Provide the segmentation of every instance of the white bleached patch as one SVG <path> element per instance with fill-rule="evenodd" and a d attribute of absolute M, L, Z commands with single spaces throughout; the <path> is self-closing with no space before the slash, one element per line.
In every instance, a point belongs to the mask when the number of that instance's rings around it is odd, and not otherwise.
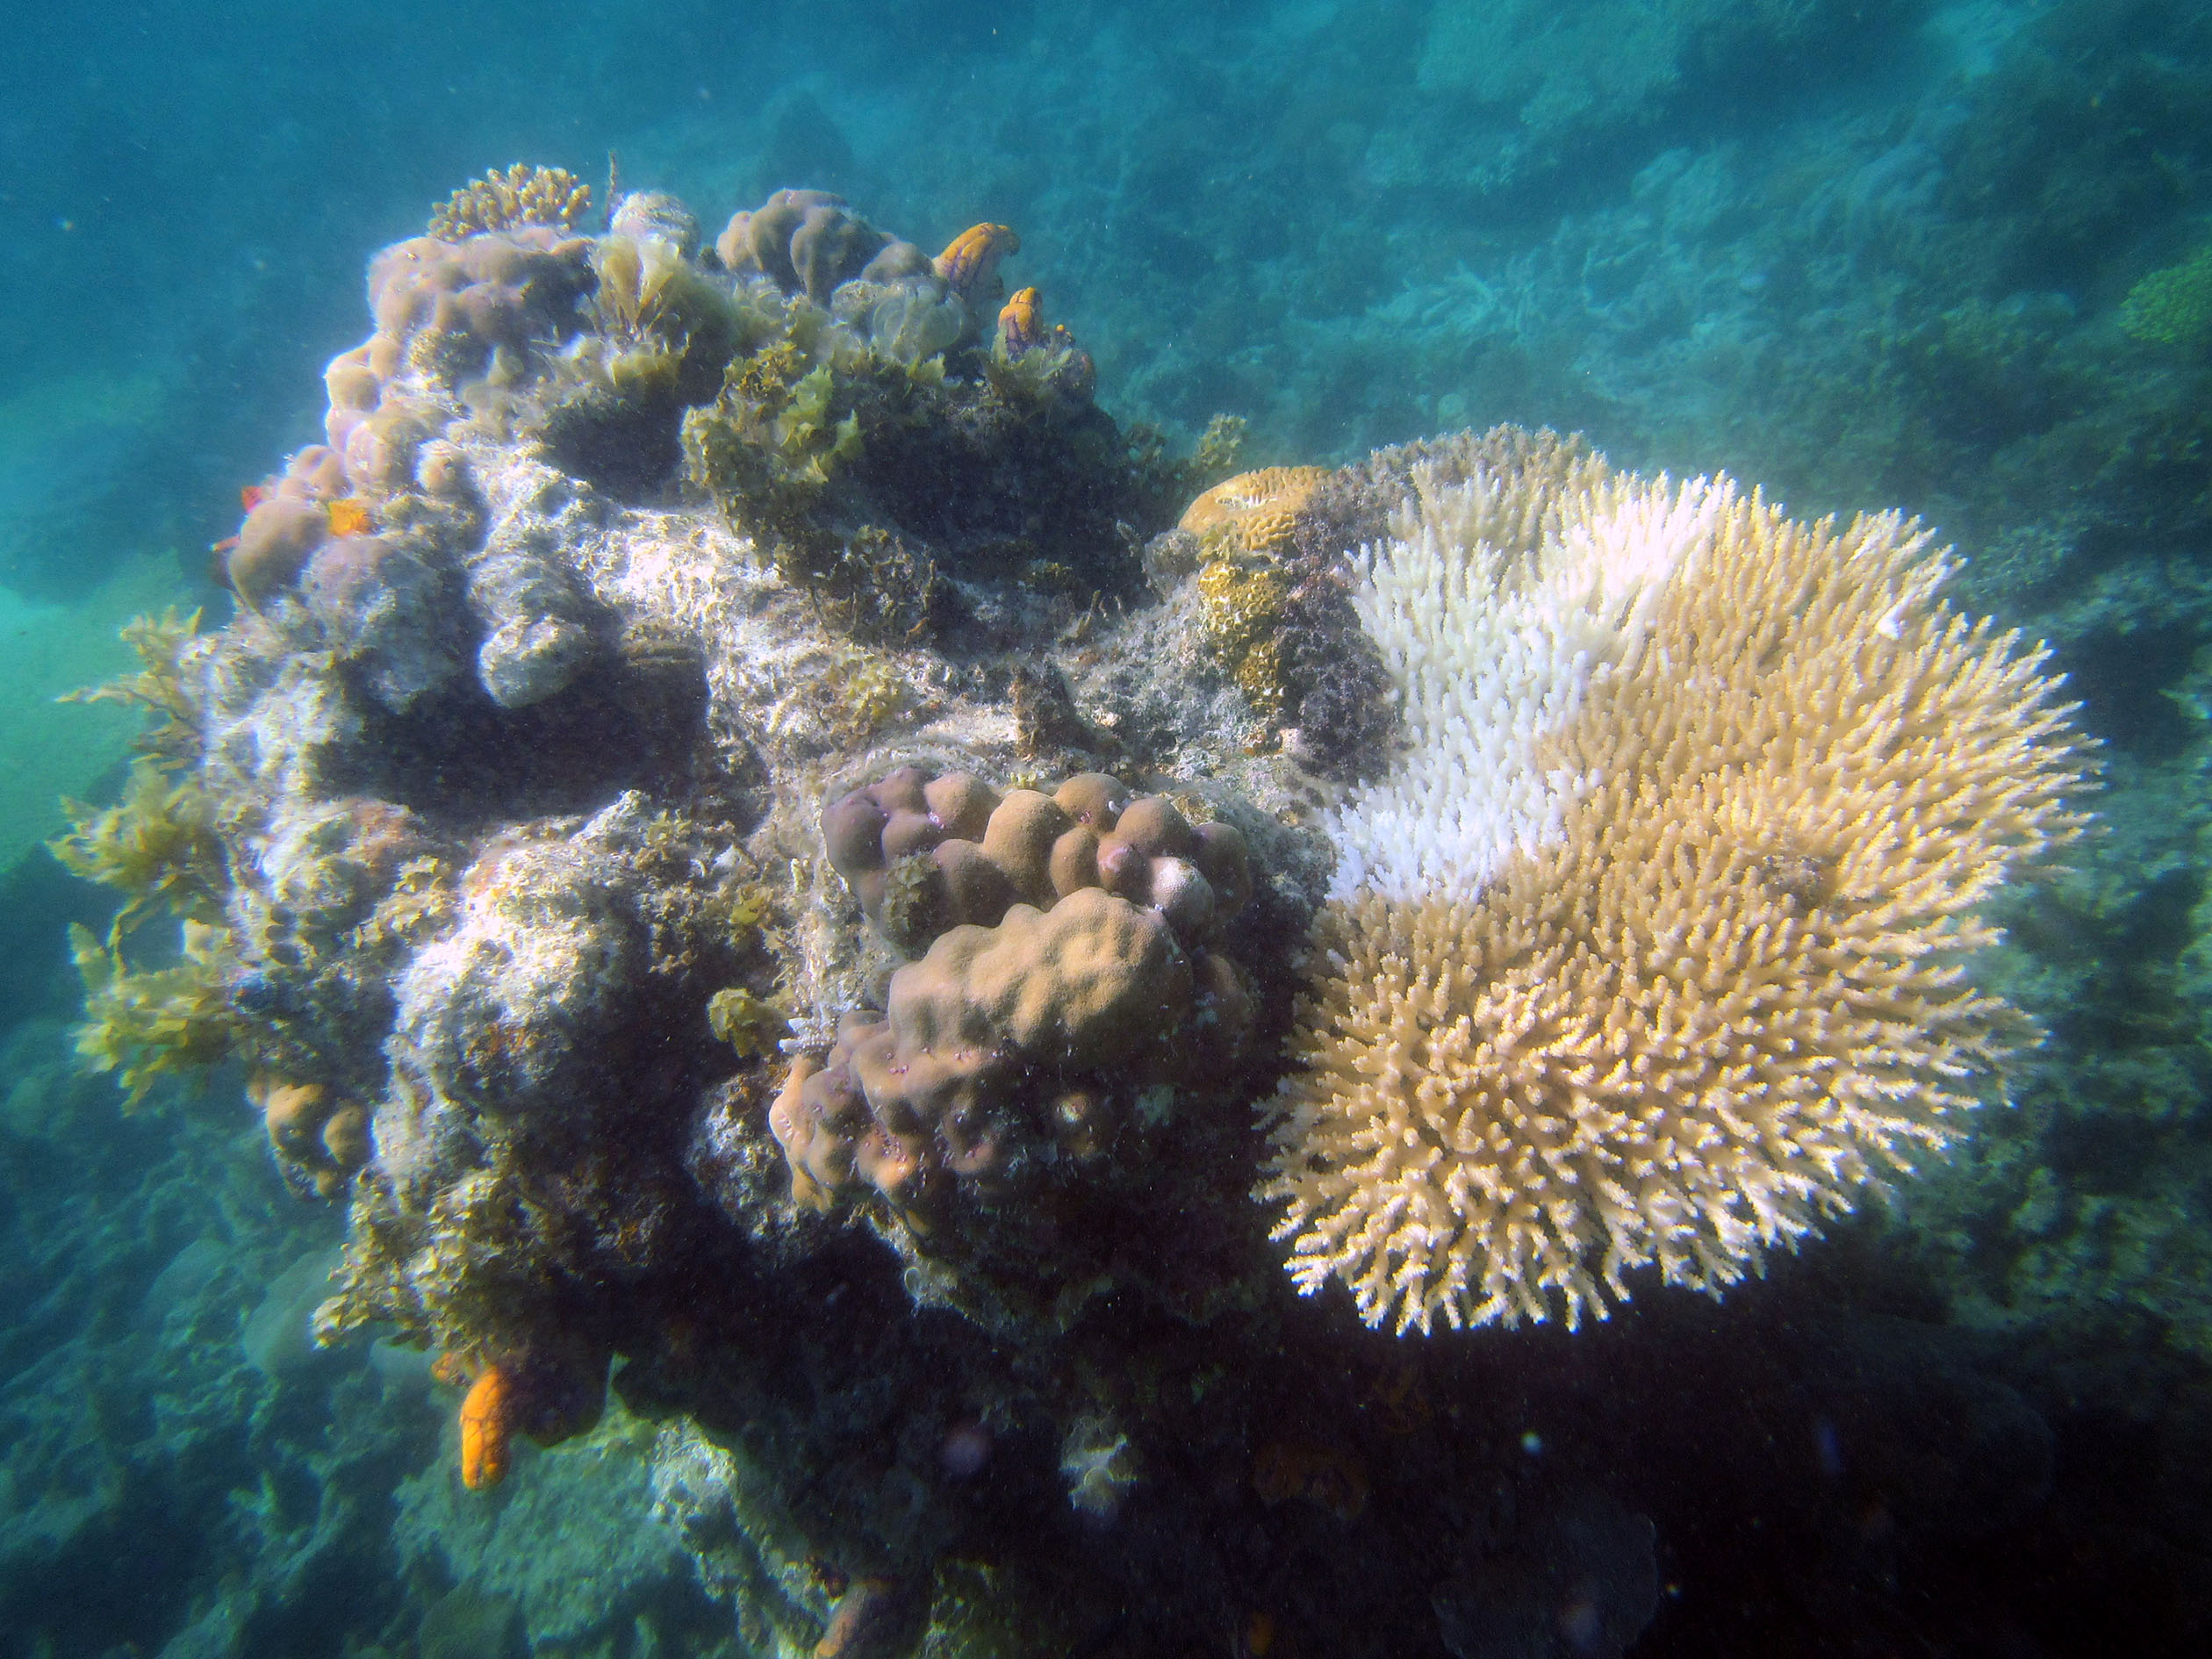
<path fill-rule="evenodd" d="M 1592 680 L 1631 659 L 1664 585 L 1694 560 L 1737 495 L 1729 480 L 1609 479 L 1537 528 L 1515 525 L 1500 482 L 1481 474 L 1465 483 L 1436 487 L 1431 477 L 1417 476 L 1418 500 L 1384 545 L 1361 549 L 1356 607 L 1404 698 L 1406 749 L 1388 777 L 1350 795 L 1325 824 L 1340 854 L 1330 897 L 1347 900 L 1363 888 L 1394 900 L 1441 893 L 1476 895 L 1507 857 L 1556 838 L 1567 808 L 1590 780 L 1541 765 L 1543 743 L 1575 716 Z M 1534 528 L 1533 546 L 1513 533 Z"/>

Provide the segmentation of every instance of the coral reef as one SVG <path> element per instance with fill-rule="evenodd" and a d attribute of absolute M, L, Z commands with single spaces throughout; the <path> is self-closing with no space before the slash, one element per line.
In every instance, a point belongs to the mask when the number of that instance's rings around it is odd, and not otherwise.
<path fill-rule="evenodd" d="M 2005 1033 L 1995 999 L 1940 978 L 1997 878 L 2074 827 L 2051 800 L 2076 766 L 2030 659 L 1943 618 L 1932 561 L 1891 521 L 1813 534 L 1714 485 L 1661 491 L 1549 434 L 1501 433 L 1219 485 L 1242 434 L 1221 421 L 1187 461 L 1090 402 L 1090 363 L 1023 289 L 989 330 L 1011 233 L 987 223 L 930 260 L 823 192 L 786 191 L 731 222 L 710 259 L 679 202 L 626 195 L 603 236 L 541 223 L 402 242 L 371 262 L 372 336 L 327 369 L 325 436 L 258 488 L 231 555 L 238 614 L 212 636 L 148 631 L 149 770 L 113 823 L 87 818 L 68 847 L 176 908 L 185 958 L 120 957 L 87 934 L 88 1051 L 139 1091 L 166 1065 L 238 1060 L 277 1185 L 343 1207 L 346 1245 L 312 1327 L 322 1342 L 433 1352 L 463 1395 L 435 1483 L 460 1528 L 492 1529 L 545 1468 L 619 1443 L 750 1646 L 830 1652 L 1175 1650 L 1194 1628 L 1305 1632 L 1332 1652 L 1477 1646 L 1500 1584 L 1602 1579 L 1593 1630 L 1625 1641 L 1643 1613 L 1637 1513 L 1559 1473 L 1521 1529 L 1487 1529 L 1466 1497 L 1522 1477 L 1511 1366 L 1470 1348 L 1386 1357 L 1270 1245 L 1253 1180 L 1279 1202 L 1359 1173 L 1325 1110 L 1341 1081 L 1443 1108 L 1403 1055 L 1334 1053 L 1332 1009 L 1395 995 L 1378 1030 L 1432 1046 L 1492 959 L 1616 1016 L 1523 1045 L 1585 1096 L 1608 1079 L 1576 1041 L 1670 1056 L 1651 1092 L 1716 1071 L 1700 1128 L 1749 1124 L 1736 1157 L 1706 1156 L 1706 1234 L 1651 1243 L 1680 1279 L 1771 1223 L 1775 1243 L 1829 1188 L 1776 1174 L 1750 1077 L 1763 1065 L 1813 1127 L 1802 1156 L 1839 1189 L 1884 1132 L 1923 1132 Z M 1933 999 L 1943 1055 L 1892 1021 L 1862 1045 L 1900 1098 L 1849 1091 L 1778 1052 L 1822 1038 L 1785 988 L 1835 992 L 1838 1031 L 1880 1000 L 1849 1001 L 1853 944 L 1900 1004 Z M 1354 893 L 1397 861 L 1506 917 L 1444 969 L 1418 929 L 1361 934 Z M 1593 1311 L 1642 1240 L 1612 1261 L 1493 1253 L 1519 1311 Z M 1565 639 L 1563 685 L 1449 719 L 1450 672 L 1413 668 L 1409 628 L 1444 659 L 1526 665 Z M 1893 693 L 1828 771 L 1787 714 L 1849 669 Z M 1929 767 L 1965 755 L 2009 822 L 1960 830 Z M 1933 873 L 1885 911 L 1860 873 L 1925 855 Z M 1627 917 L 1657 921 L 1632 988 L 1601 950 Z M 1703 560 L 1750 597 L 1716 617 L 1677 571 Z M 1697 677 L 1705 723 L 1650 685 L 1663 649 Z M 1491 587 L 1418 571 L 1480 544 L 1504 562 Z M 1524 865 L 1478 872 L 1466 845 L 1508 821 Z M 433 1634 L 498 1626 L 497 1608 L 448 1598 Z M 1986 676 L 1984 704 L 1939 695 L 1963 666 Z M 1745 1035 L 1741 1002 L 1775 1016 L 1773 1052 Z M 1450 743 L 1480 750 L 1441 811 Z M 1397 1275 L 1422 1309 L 1482 1312 Z"/>
<path fill-rule="evenodd" d="M 681 260 L 693 260 L 700 248 L 701 229 L 696 218 L 680 199 L 664 191 L 641 191 L 621 196 L 614 205 L 607 227 L 609 240 L 657 241 L 664 241 Z"/>
<path fill-rule="evenodd" d="M 1196 947 L 1230 926 L 1252 892 L 1245 838 L 1229 823 L 1189 824 L 1172 801 L 1159 796 L 1133 797 L 1118 779 L 1104 773 L 1086 773 L 1063 782 L 1052 794 L 1020 788 L 1004 795 L 964 772 L 935 777 L 910 765 L 839 799 L 822 814 L 822 833 L 832 863 L 894 946 L 915 952 L 957 924 L 995 927 L 1017 901 L 1045 910 L 1080 890 L 1099 887 L 1160 914 L 1183 944 Z"/>
<path fill-rule="evenodd" d="M 1257 981 L 1231 954 L 1253 886 L 1244 836 L 1224 822 L 1192 826 L 1169 800 L 1131 794 L 1109 774 L 1081 774 L 1053 792 L 993 790 L 968 773 L 936 776 L 909 765 L 839 799 L 822 814 L 822 836 L 833 863 L 894 948 L 920 955 L 891 973 L 880 1013 L 848 1011 L 824 1059 L 801 1054 L 791 1066 L 767 1121 L 789 1164 L 794 1200 L 823 1210 L 854 1191 L 876 1196 L 921 1250 L 990 1262 L 1002 1295 L 1033 1265 L 1002 1253 L 1040 1222 L 1160 1186 L 1163 1167 L 1195 1154 L 1188 1122 L 1224 1113 L 1260 1005 Z"/>
<path fill-rule="evenodd" d="M 351 1174 L 367 1164 L 371 1152 L 367 1111 L 359 1102 L 335 1098 L 320 1083 L 289 1083 L 263 1073 L 248 1081 L 247 1097 L 262 1113 L 271 1149 L 284 1166 L 311 1185 L 319 1198 L 335 1197 Z"/>
<path fill-rule="evenodd" d="M 918 248 L 875 229 L 848 212 L 844 199 L 832 193 L 812 190 L 785 190 L 775 192 L 760 208 L 734 214 L 715 242 L 722 267 L 739 275 L 764 275 L 785 295 L 802 294 L 819 307 L 830 305 L 835 290 L 857 280 L 888 284 L 931 268 Z"/>
<path fill-rule="evenodd" d="M 1186 510 L 1177 528 L 1203 538 L 1217 532 L 1233 552 L 1247 554 L 1282 553 L 1290 546 L 1297 517 L 1329 475 L 1326 468 L 1269 468 L 1235 476 L 1203 492 Z"/>
<path fill-rule="evenodd" d="M 1266 1198 L 1281 1204 L 1302 1290 L 1344 1280 L 1367 1320 L 1405 1329 L 1605 1315 L 1636 1268 L 1714 1294 L 1852 1203 L 1856 1188 L 1958 1138 L 1954 1122 L 2024 1035 L 2018 1015 L 1964 981 L 1957 962 L 1997 937 L 1979 913 L 2000 886 L 2079 835 L 2084 747 L 2036 654 L 1962 618 L 1936 596 L 1948 566 L 1895 515 L 1806 528 L 1723 482 L 1651 483 L 1502 435 L 1472 444 L 1461 466 L 1418 465 L 1393 539 L 1364 557 L 1363 615 L 1408 693 L 1409 753 L 1331 817 L 1341 861 L 1314 943 L 1325 971 L 1293 1042 L 1302 1065 L 1274 1109 Z"/>
<path fill-rule="evenodd" d="M 1288 558 L 1313 561 L 1308 587 L 1280 554 L 1208 571 L 1195 536 L 1146 544 L 1153 593 L 1102 580 L 1026 514 L 1028 547 L 845 515 L 866 452 L 830 463 L 818 557 L 700 511 L 683 475 L 683 412 L 781 337 L 765 276 L 742 282 L 653 194 L 620 196 L 581 298 L 450 381 L 401 365 L 485 529 L 415 539 L 387 501 L 321 465 L 332 566 L 254 588 L 259 614 L 188 649 L 191 693 L 158 754 L 197 773 L 211 740 L 235 1075 L 374 1103 L 388 1088 L 389 993 L 418 952 L 458 924 L 461 873 L 495 836 L 644 794 L 628 1109 L 585 1102 L 579 1143 L 499 1155 L 419 1266 L 523 1289 L 521 1324 L 608 1331 L 643 1419 L 514 1467 L 497 1493 L 465 1489 L 449 1404 L 438 1461 L 410 1356 L 386 1341 L 284 1361 L 280 1379 L 241 1355 L 241 1319 L 307 1292 L 342 1210 L 293 1202 L 312 1184 L 259 1146 L 227 1079 L 192 1109 L 118 1116 L 112 1075 L 75 1078 L 65 1030 L 41 1023 L 6 1045 L 0 1625 L 33 1651 L 807 1652 L 890 1584 L 932 1651 L 1275 1654 L 1606 1651 L 1663 1594 L 1637 1652 L 2207 1650 L 2212 364 L 2184 341 L 2142 336 L 2212 209 L 2212 13 L 2105 2 L 1492 7 L 693 9 L 621 39 L 549 16 L 511 53 L 370 30 L 336 52 L 285 13 L 255 35 L 257 74 L 219 83 L 189 9 L 104 44 L 111 73 L 53 60 L 53 30 L 18 31 L 24 370 L 4 395 L 8 535 L 0 537 L 27 764 L 36 700 L 103 670 L 29 677 L 53 650 L 94 650 L 72 593 L 137 549 L 189 549 L 240 528 L 230 487 L 270 465 L 299 341 L 323 337 L 332 294 L 298 279 L 348 220 L 404 222 L 425 136 L 461 111 L 599 130 L 710 219 L 817 183 L 925 255 L 971 219 L 1020 226 L 1015 313 L 947 352 L 947 376 L 1014 408 L 1069 405 L 1042 372 L 1064 316 L 1096 355 L 1139 536 L 1238 464 L 1319 461 Z M 1252 839 L 1260 875 L 1238 952 L 1269 986 L 1244 1091 L 1260 1095 L 1288 1023 L 1287 980 L 1341 783 L 1385 774 L 1404 733 L 1347 554 L 1389 540 L 1409 463 L 1370 446 L 1511 417 L 1597 434 L 1623 465 L 1681 478 L 1725 466 L 1805 521 L 1907 502 L 1971 557 L 1943 591 L 2047 640 L 2104 745 L 2103 831 L 2047 887 L 1993 896 L 2007 939 L 1970 965 L 2050 1037 L 1945 1157 L 1713 1304 L 1630 1273 L 1634 1301 L 1572 1337 L 1553 1328 L 1423 1341 L 1359 1328 L 1341 1288 L 1299 1303 L 1242 1196 L 1255 1151 L 1241 1100 L 1217 1159 L 1149 1161 L 1163 1204 L 1059 1209 L 1023 1243 L 1067 1264 L 1070 1314 L 991 1332 L 919 1302 L 969 1271 L 857 1181 L 826 1216 L 786 1208 L 789 1171 L 765 1123 L 797 1054 L 820 1060 L 898 964 L 823 858 L 820 808 L 902 763 L 1049 789 L 1089 769 L 1180 799 L 1195 779 Z M 478 679 L 464 560 L 510 514 L 543 529 L 592 638 L 574 679 L 505 708 Z M 97 939 L 118 890 L 71 892 L 43 855 L 11 872 L 17 1009 L 59 1011 L 68 963 L 38 945 L 80 920 Z M 927 372 L 950 307 L 916 284 L 845 325 Z M 113 808 L 130 780 L 88 720 L 52 788 Z M 1145 419 L 1188 440 L 1223 407 L 1250 416 L 1246 459 L 1167 461 Z M 1325 606 L 1332 678 L 1301 686 L 1262 647 Z M 1071 1504 L 1070 1454 L 1124 1446 L 1124 1472 L 1095 1514 Z M 409 850 L 388 865 L 342 800 L 405 804 Z M 390 607 L 348 538 L 409 535 Z M 131 918 L 127 970 L 172 966 L 176 924 Z M 334 406 L 373 414 L 385 385 L 334 363 Z M 174 592 L 175 559 L 133 559 L 142 609 Z"/>
<path fill-rule="evenodd" d="M 1133 575 L 1121 525 L 1156 529 L 1173 485 L 1090 402 L 1093 367 L 1063 327 L 1045 330 L 1031 290 L 1010 346 L 1003 327 L 988 341 L 980 336 L 998 289 L 997 264 L 1020 245 L 1008 226 L 984 224 L 962 233 L 935 262 L 852 215 L 843 200 L 823 191 L 786 190 L 732 219 L 716 242 L 722 265 L 739 277 L 735 302 L 746 317 L 741 345 L 712 401 L 683 418 L 686 477 L 713 496 L 739 529 L 769 544 L 786 578 L 814 593 L 837 625 L 866 644 L 944 636 L 965 619 L 988 631 L 1031 571 L 1062 570 L 1069 593 L 1126 592 Z"/>
<path fill-rule="evenodd" d="M 1390 489 L 1368 475 L 1369 469 L 1269 468 L 1230 478 L 1205 491 L 1187 508 L 1174 534 L 1156 538 L 1146 551 L 1147 572 L 1155 587 L 1169 592 L 1186 577 L 1197 592 L 1197 618 L 1209 643 L 1277 742 L 1324 775 L 1351 780 L 1377 771 L 1388 759 L 1397 724 L 1396 696 L 1373 642 L 1362 632 L 1351 600 L 1350 552 L 1371 539 L 1365 523 L 1347 523 L 1332 503 L 1360 502 L 1356 515 L 1371 516 Z M 1236 438 L 1214 427 L 1201 444 L 1201 464 L 1210 444 L 1233 456 Z"/>
<path fill-rule="evenodd" d="M 1002 259 L 1020 250 L 1020 239 L 1010 226 L 982 222 L 960 233 L 931 263 L 937 278 L 964 299 L 985 299 L 1001 292 L 997 269 Z"/>

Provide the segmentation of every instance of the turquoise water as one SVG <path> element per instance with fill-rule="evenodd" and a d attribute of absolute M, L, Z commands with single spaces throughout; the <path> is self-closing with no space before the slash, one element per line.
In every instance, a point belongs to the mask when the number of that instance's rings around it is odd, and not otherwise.
<path fill-rule="evenodd" d="M 980 219 L 1018 228 L 1023 272 L 1095 360 L 1099 404 L 1188 448 L 1217 413 L 1246 420 L 1243 464 L 1345 464 L 1378 446 L 1503 420 L 1582 432 L 1624 468 L 1734 474 L 1804 518 L 1901 506 L 1966 554 L 1958 601 L 2050 643 L 2102 750 L 2101 828 L 2058 881 L 2005 898 L 1997 976 L 2049 1034 L 1953 1162 L 1720 1304 L 1654 1289 L 1601 1332 L 1467 1337 L 1452 1401 L 1523 1449 L 1498 1468 L 1574 1467 L 1612 1508 L 1548 1511 L 1475 1569 L 1461 1559 L 1510 1497 L 1491 1483 L 1447 1496 L 1457 1534 L 1379 1590 L 1328 1565 L 1355 1555 L 1359 1519 L 1261 1511 L 1219 1582 L 1193 1590 L 1166 1528 L 1153 1553 L 1119 1535 L 1128 1618 L 1084 1637 L 1089 1654 L 1362 1651 L 1561 1654 L 1615 1650 L 1595 1626 L 1474 1616 L 1581 1560 L 1630 1512 L 1654 1523 L 1657 1606 L 1634 1653 L 2202 1653 L 2212 1636 L 2212 1176 L 2206 873 L 2212 854 L 2212 20 L 2185 4 L 1637 0 L 891 7 L 430 8 L 57 8 L 11 25 L 0 413 L 0 888 L 8 917 L 0 1011 L 0 1655 L 743 1653 L 727 1595 L 652 1519 L 644 1415 L 521 1467 L 492 1505 L 452 1481 L 452 1399 L 399 1347 L 310 1349 L 303 1334 L 344 1220 L 287 1188 L 233 1068 L 126 1112 L 114 1080 L 80 1070 L 68 1034 L 83 998 L 66 931 L 111 912 L 46 852 L 64 796 L 104 804 L 121 794 L 132 722 L 54 698 L 126 669 L 118 624 L 168 605 L 230 614 L 207 549 L 239 528 L 239 492 L 320 434 L 322 365 L 363 335 L 363 264 L 466 180 L 518 159 L 681 195 L 709 227 L 782 186 L 822 187 L 931 248 Z M 1295 1334 L 1386 1372 L 1344 1321 Z M 1304 1577 L 1337 1616 L 1301 1621 L 1282 1581 Z"/>

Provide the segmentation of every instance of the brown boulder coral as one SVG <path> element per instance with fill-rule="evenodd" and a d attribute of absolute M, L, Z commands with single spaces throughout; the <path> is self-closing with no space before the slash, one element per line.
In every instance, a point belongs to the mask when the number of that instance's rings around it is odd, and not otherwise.
<path fill-rule="evenodd" d="M 1136 798 L 1107 773 L 1081 774 L 1050 796 L 1033 791 L 995 792 L 964 773 L 936 778 L 908 766 L 832 804 L 822 822 L 833 861 L 895 942 L 928 945 L 926 955 L 892 974 L 884 1015 L 848 1014 L 825 1062 L 801 1057 L 771 1112 L 771 1126 L 792 1167 L 794 1196 L 817 1206 L 860 1181 L 906 1212 L 927 1211 L 955 1188 L 990 1195 L 1066 1160 L 1079 1166 L 1103 1153 L 1120 1128 L 1166 1111 L 1146 1091 L 1204 1080 L 1234 1060 L 1253 1025 L 1254 999 L 1246 973 L 1217 947 L 1252 891 L 1242 837 L 1228 824 L 1192 825 L 1163 797 Z"/>
<path fill-rule="evenodd" d="M 788 189 L 775 191 L 761 207 L 735 214 L 714 245 L 725 269 L 738 274 L 757 273 L 767 276 L 786 294 L 802 293 L 815 305 L 827 305 L 834 290 L 852 280 L 888 283 L 929 272 L 930 262 L 916 245 L 895 239 L 852 213 L 844 198 L 818 190 Z"/>

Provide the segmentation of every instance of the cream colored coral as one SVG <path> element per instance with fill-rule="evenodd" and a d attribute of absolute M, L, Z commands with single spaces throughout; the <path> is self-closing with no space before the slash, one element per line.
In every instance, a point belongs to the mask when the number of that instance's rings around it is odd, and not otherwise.
<path fill-rule="evenodd" d="M 1862 1184 L 1945 1145 L 2026 1023 L 1964 978 L 1965 957 L 1994 937 L 1975 909 L 2013 872 L 2080 833 L 2064 795 L 2081 782 L 2083 751 L 2036 652 L 1952 613 L 1936 595 L 1947 565 L 1895 514 L 1807 528 L 1720 483 L 1515 477 L 1480 470 L 1466 487 L 1431 489 L 1400 542 L 1369 563 L 1369 624 L 1428 617 L 1429 642 L 1385 638 L 1427 747 L 1333 824 L 1367 878 L 1325 906 L 1292 1047 L 1299 1065 L 1268 1111 L 1271 1156 L 1258 1196 L 1280 1206 L 1301 1291 L 1341 1278 L 1367 1321 L 1420 1329 L 1606 1315 L 1631 1270 L 1655 1262 L 1664 1281 L 1715 1293 L 1851 1203 Z M 1541 533 L 1503 546 L 1483 532 L 1509 523 Z"/>

